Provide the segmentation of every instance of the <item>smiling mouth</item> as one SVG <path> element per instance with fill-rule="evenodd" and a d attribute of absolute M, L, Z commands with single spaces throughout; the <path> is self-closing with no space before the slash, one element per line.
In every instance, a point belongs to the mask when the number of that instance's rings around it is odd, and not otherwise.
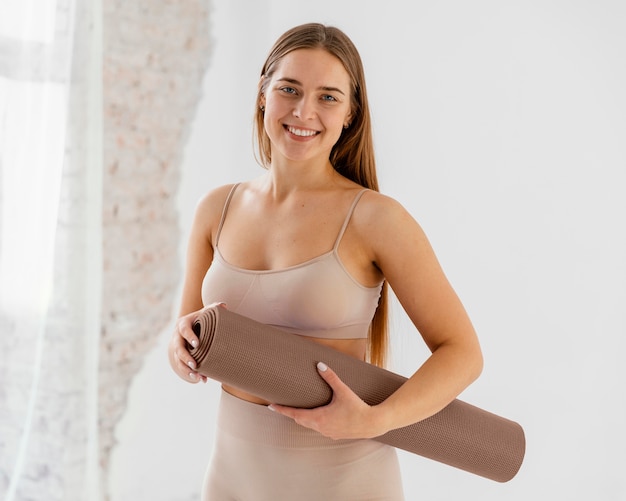
<path fill-rule="evenodd" d="M 320 133 L 317 131 L 306 129 L 300 129 L 292 126 L 286 125 L 285 124 L 285 129 L 292 134 L 301 137 L 311 137 L 316 135 Z"/>

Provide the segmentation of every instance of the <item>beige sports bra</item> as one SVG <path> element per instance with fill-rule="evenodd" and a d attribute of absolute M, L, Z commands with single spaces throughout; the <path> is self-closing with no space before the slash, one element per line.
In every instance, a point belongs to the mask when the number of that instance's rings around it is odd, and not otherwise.
<path fill-rule="evenodd" d="M 204 278 L 202 286 L 202 299 L 205 306 L 215 302 L 224 302 L 230 310 L 265 324 L 274 326 L 300 335 L 331 339 L 350 339 L 367 338 L 370 324 L 379 301 L 382 283 L 374 287 L 365 287 L 354 279 L 344 267 L 337 253 L 340 242 L 354 210 L 365 189 L 358 193 L 351 206 L 334 244 L 332 250 L 300 264 L 277 270 L 250 270 L 233 266 L 224 259 L 219 250 L 219 238 L 236 185 L 229 194 L 224 207 L 216 236 L 213 261 Z"/>

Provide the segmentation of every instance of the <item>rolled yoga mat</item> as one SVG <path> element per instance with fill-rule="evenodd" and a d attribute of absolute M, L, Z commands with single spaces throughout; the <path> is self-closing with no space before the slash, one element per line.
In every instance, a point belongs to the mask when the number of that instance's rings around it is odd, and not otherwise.
<path fill-rule="evenodd" d="M 370 405 L 376 405 L 384 400 L 405 382 L 407 378 L 367 363 L 311 340 L 255 321 L 215 305 L 202 311 L 193 328 L 200 341 L 199 347 L 188 349 L 197 363 L 197 372 L 225 384 L 235 387 L 273 403 L 302 408 L 313 408 L 330 403 L 332 391 L 317 371 L 316 363 L 323 360 L 362 399 Z M 513 478 L 521 466 L 525 452 L 525 438 L 523 430 L 519 424 L 456 399 L 435 415 L 409 426 L 393 430 L 374 439 L 381 442 L 499 482 L 506 482 Z"/>

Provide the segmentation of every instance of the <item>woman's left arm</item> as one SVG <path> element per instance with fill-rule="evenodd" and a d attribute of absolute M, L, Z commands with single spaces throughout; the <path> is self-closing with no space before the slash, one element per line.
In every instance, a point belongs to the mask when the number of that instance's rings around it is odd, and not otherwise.
<path fill-rule="evenodd" d="M 359 205 L 353 217 L 353 223 L 363 249 L 367 249 L 369 262 L 380 270 L 432 353 L 421 367 L 399 388 L 383 402 L 375 406 L 368 406 L 341 381 L 332 369 L 320 370 L 320 374 L 333 389 L 333 400 L 326 406 L 309 410 L 272 406 L 275 410 L 292 418 L 301 424 L 332 438 L 370 438 L 381 435 L 392 429 L 403 427 L 427 418 L 444 408 L 478 377 L 482 369 L 482 354 L 476 333 L 462 304 L 446 277 L 422 228 L 401 205 L 392 199 L 376 193 L 369 193 Z"/>
<path fill-rule="evenodd" d="M 385 430 L 393 429 L 411 424 L 431 416 L 446 406 L 481 374 L 483 363 L 482 354 L 477 336 L 468 314 L 444 273 L 430 243 L 421 227 L 401 205 L 392 199 L 379 195 L 367 206 L 374 262 L 382 272 L 407 314 L 431 351 L 431 355 L 419 369 L 393 394 L 373 409 L 377 413 L 376 422 Z"/>

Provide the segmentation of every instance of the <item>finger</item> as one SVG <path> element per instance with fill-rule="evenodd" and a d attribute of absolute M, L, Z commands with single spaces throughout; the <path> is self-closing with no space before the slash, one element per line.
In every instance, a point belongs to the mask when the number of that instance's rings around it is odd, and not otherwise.
<path fill-rule="evenodd" d="M 201 383 L 206 384 L 208 380 L 209 379 L 205 376 L 196 371 L 189 371 L 187 377 L 189 381 L 190 382 L 195 384 L 196 383 L 203 382 Z"/>
<path fill-rule="evenodd" d="M 196 372 L 197 366 L 196 361 L 190 354 L 184 346 L 180 346 L 175 349 L 175 355 L 179 362 L 184 365 L 188 369 Z"/>
<path fill-rule="evenodd" d="M 213 307 L 219 306 L 227 309 L 226 303 L 222 302 L 215 302 L 208 305 L 199 311 L 180 318 L 177 323 L 177 329 L 181 337 L 186 340 L 188 344 L 194 348 L 197 348 L 199 344 L 199 339 L 193 329 L 193 326 L 198 317 L 201 312 Z"/>
<path fill-rule="evenodd" d="M 186 364 L 179 359 L 175 367 L 175 371 L 178 375 L 180 377 L 187 382 L 195 384 L 203 380 L 203 376 L 198 373 L 197 371 L 193 370 Z"/>
<path fill-rule="evenodd" d="M 173 352 L 174 358 L 177 362 L 183 364 L 187 368 L 195 371 L 196 367 L 196 361 L 191 355 L 188 350 L 189 346 L 186 341 L 182 336 L 179 329 L 177 329 L 172 339 L 171 344 L 170 352 Z"/>
<path fill-rule="evenodd" d="M 199 342 L 198 338 L 194 332 L 192 327 L 198 315 L 188 315 L 179 319 L 176 325 L 177 332 L 181 338 L 185 340 L 188 344 L 194 348 L 198 346 Z"/>
<path fill-rule="evenodd" d="M 318 409 L 304 409 L 278 405 L 276 404 L 272 404 L 267 407 L 277 413 L 289 418 L 299 425 L 319 431 L 318 427 L 319 411 Z"/>
<path fill-rule="evenodd" d="M 226 309 L 228 308 L 226 303 L 222 302 L 216 302 L 218 303 L 213 303 L 213 306 L 218 306 L 222 307 Z"/>
<path fill-rule="evenodd" d="M 185 341 L 177 332 L 175 332 L 170 342 L 168 349 L 168 356 L 171 367 L 179 376 L 185 378 L 190 369 L 195 371 L 196 367 L 195 361 L 188 351 Z"/>
<path fill-rule="evenodd" d="M 349 389 L 345 383 L 340 379 L 338 375 L 323 362 L 318 362 L 317 367 L 318 372 L 322 378 L 326 381 L 333 391 L 333 393 L 344 392 Z"/>
<path fill-rule="evenodd" d="M 341 380 L 338 375 L 323 362 L 317 362 L 317 369 L 322 378 L 327 382 L 333 391 L 333 393 L 345 391 L 348 387 Z M 304 416 L 303 414 L 310 414 L 316 409 L 303 409 L 275 404 L 270 404 L 268 408 L 292 419 L 301 421 Z"/>
<path fill-rule="evenodd" d="M 215 307 L 221 307 L 225 309 L 227 309 L 227 304 L 223 302 L 214 302 L 202 308 L 201 312 L 202 311 Z"/>
<path fill-rule="evenodd" d="M 298 414 L 299 409 L 291 407 L 279 405 L 280 404 L 269 404 L 268 409 L 295 420 Z"/>

